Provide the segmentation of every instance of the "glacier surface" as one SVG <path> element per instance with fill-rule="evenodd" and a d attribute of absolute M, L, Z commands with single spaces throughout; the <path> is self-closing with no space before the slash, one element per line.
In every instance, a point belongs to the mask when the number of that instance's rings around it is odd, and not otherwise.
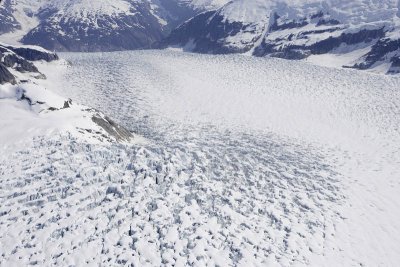
<path fill-rule="evenodd" d="M 270 58 L 254 58 L 238 55 L 217 56 L 189 54 L 171 51 L 133 51 L 112 53 L 68 53 L 60 55 L 71 62 L 71 66 L 42 64 L 37 67 L 49 78 L 45 81 L 54 93 L 105 112 L 129 129 L 146 138 L 146 143 L 126 145 L 86 143 L 64 134 L 47 137 L 37 136 L 23 144 L 0 146 L 0 262 L 6 266 L 32 264 L 69 266 L 100 265 L 181 266 L 335 266 L 339 265 L 394 266 L 400 261 L 400 236 L 398 224 L 400 217 L 399 179 L 400 175 L 400 77 L 321 67 L 306 63 Z"/>

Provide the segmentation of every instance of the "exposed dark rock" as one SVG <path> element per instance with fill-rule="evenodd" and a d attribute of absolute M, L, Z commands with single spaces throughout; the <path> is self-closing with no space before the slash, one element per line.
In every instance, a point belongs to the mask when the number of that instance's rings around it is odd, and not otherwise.
<path fill-rule="evenodd" d="M 18 55 L 30 61 L 33 61 L 44 60 L 48 62 L 54 61 L 59 59 L 58 55 L 55 53 L 47 52 L 29 48 L 7 46 L 8 50 L 9 49 Z"/>
<path fill-rule="evenodd" d="M 7 68 L 6 66 L 1 63 L 0 64 L 0 84 L 11 83 L 11 84 L 15 84 L 16 82 L 15 78 Z"/>
<path fill-rule="evenodd" d="M 34 72 L 39 73 L 38 69 L 34 66 L 34 64 L 23 58 L 24 57 L 19 56 L 12 51 L 8 48 L 4 46 L 0 45 L 0 58 L 4 66 L 8 67 L 13 68 L 18 71 L 23 73 L 26 72 Z"/>
<path fill-rule="evenodd" d="M 124 193 L 120 187 L 116 186 L 109 186 L 106 191 L 106 195 L 109 195 L 110 194 L 116 197 L 122 198 L 124 195 Z"/>
<path fill-rule="evenodd" d="M 331 28 L 323 29 L 319 30 L 305 31 L 301 32 L 300 34 L 295 37 L 298 39 L 307 39 L 308 37 L 308 35 L 315 34 L 327 33 L 332 33 L 336 31 L 341 30 L 341 27 L 333 27 Z"/>
<path fill-rule="evenodd" d="M 368 30 L 366 29 L 352 33 L 343 33 L 338 37 L 330 37 L 326 39 L 316 43 L 312 45 L 307 48 L 314 54 L 322 54 L 327 53 L 343 44 L 351 45 L 361 43 L 368 43 L 374 40 L 381 38 L 385 36 L 385 31 L 383 27 L 379 29 Z"/>
<path fill-rule="evenodd" d="M 365 29 L 357 32 L 351 33 L 343 33 L 337 37 L 333 37 L 331 36 L 323 40 L 307 46 L 291 45 L 282 46 L 277 44 L 276 40 L 268 40 L 268 44 L 264 39 L 260 46 L 255 49 L 254 54 L 256 56 L 261 56 L 270 55 L 287 59 L 301 59 L 306 57 L 312 54 L 322 54 L 327 53 L 338 47 L 343 44 L 351 45 L 361 43 L 367 43 L 376 40 L 385 36 L 385 30 L 382 28 L 378 29 L 368 30 Z M 308 35 L 316 32 L 305 32 L 300 34 L 295 38 L 301 38 L 303 35 L 306 39 Z"/>
<path fill-rule="evenodd" d="M 0 61 L 3 67 L 2 74 L 3 78 L 2 79 L 3 82 L 8 81 L 14 83 L 16 82 L 15 77 L 11 78 L 11 74 L 7 68 L 11 68 L 19 72 L 24 73 L 35 73 L 34 78 L 39 79 L 46 79 L 45 75 L 39 72 L 38 68 L 30 61 L 41 60 L 50 61 L 57 60 L 58 56 L 54 53 L 44 51 L 31 48 L 0 45 Z M 20 82 L 27 82 L 25 79 Z"/>
<path fill-rule="evenodd" d="M 70 108 L 71 104 L 72 104 L 72 100 L 70 99 L 68 99 L 68 100 L 64 102 L 63 109 Z"/>
<path fill-rule="evenodd" d="M 292 49 L 290 50 L 284 50 L 283 52 L 279 52 L 271 53 L 270 56 L 273 57 L 281 58 L 285 59 L 298 60 L 304 59 L 310 56 L 311 55 L 311 51 L 307 50 Z"/>
<path fill-rule="evenodd" d="M 247 46 L 240 48 L 227 45 L 224 40 L 229 36 L 233 36 L 241 32 L 253 32 L 254 30 L 251 25 L 246 25 L 240 22 L 234 22 L 232 23 L 224 20 L 223 16 L 219 15 L 216 11 L 210 11 L 199 14 L 176 29 L 172 31 L 170 36 L 158 43 L 155 47 L 160 48 L 164 48 L 170 46 L 189 46 L 188 50 L 201 53 L 225 54 L 234 53 L 241 53 L 249 51 L 253 44 L 251 43 Z"/>
<path fill-rule="evenodd" d="M 392 67 L 399 67 L 400 69 L 400 55 L 395 57 L 394 56 L 391 60 L 392 64 Z"/>
<path fill-rule="evenodd" d="M 306 19 L 305 18 L 301 20 L 297 21 L 292 20 L 290 21 L 285 21 L 284 23 L 280 24 L 279 25 L 278 20 L 280 17 L 278 14 L 274 13 L 274 18 L 273 22 L 270 26 L 270 31 L 275 31 L 288 29 L 299 28 L 308 25 L 308 23 Z"/>
<path fill-rule="evenodd" d="M 365 57 L 365 58 L 364 62 L 356 64 L 352 67 L 359 69 L 367 69 L 369 68 L 377 62 L 385 59 L 386 55 L 390 53 L 398 50 L 400 55 L 400 39 L 396 40 L 394 40 L 386 38 L 386 39 L 379 40 L 375 45 L 373 45 L 371 50 Z M 395 57 L 391 59 L 392 65 L 393 63 L 396 67 L 397 62 L 397 58 Z"/>
<path fill-rule="evenodd" d="M 399 74 L 400 72 L 400 54 L 396 56 L 391 59 L 391 66 L 388 72 L 388 74 Z"/>
<path fill-rule="evenodd" d="M 333 19 L 323 19 L 319 20 L 317 24 L 316 25 L 316 26 L 329 25 L 338 25 L 341 23 L 337 20 Z"/>
<path fill-rule="evenodd" d="M 46 75 L 42 73 L 40 73 L 34 76 L 35 79 L 40 79 L 44 80 L 47 79 Z"/>
<path fill-rule="evenodd" d="M 130 141 L 133 137 L 133 135 L 128 130 L 116 123 L 106 116 L 102 116 L 98 114 L 97 114 L 92 117 L 92 121 L 98 125 L 102 128 L 111 136 L 115 138 L 118 142 L 123 141 Z"/>
<path fill-rule="evenodd" d="M 322 18 L 324 15 L 325 14 L 321 11 L 317 12 L 319 13 L 313 14 L 309 17 L 312 19 Z"/>
<path fill-rule="evenodd" d="M 34 105 L 33 104 L 33 102 L 31 98 L 27 97 L 25 93 L 26 93 L 24 89 L 21 93 L 21 96 L 17 99 L 20 101 L 27 101 L 30 106 Z"/>

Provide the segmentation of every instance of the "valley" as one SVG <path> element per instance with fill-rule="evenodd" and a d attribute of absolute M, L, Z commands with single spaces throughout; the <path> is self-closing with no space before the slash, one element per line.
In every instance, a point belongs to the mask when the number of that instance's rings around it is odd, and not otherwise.
<path fill-rule="evenodd" d="M 130 143 L 101 143 L 78 139 L 67 132 L 44 134 L 13 144 L 2 145 L 0 156 L 0 197 L 3 204 L 0 211 L 0 263 L 6 265 L 67 265 L 214 266 L 332 266 L 336 265 L 395 266 L 399 259 L 399 219 L 400 133 L 400 77 L 322 67 L 299 61 L 290 61 L 274 58 L 256 58 L 239 55 L 200 55 L 167 50 L 149 50 L 106 53 L 62 53 L 58 55 L 69 63 L 37 63 L 39 71 L 47 75 L 47 80 L 37 82 L 61 96 L 102 111 L 140 138 Z"/>

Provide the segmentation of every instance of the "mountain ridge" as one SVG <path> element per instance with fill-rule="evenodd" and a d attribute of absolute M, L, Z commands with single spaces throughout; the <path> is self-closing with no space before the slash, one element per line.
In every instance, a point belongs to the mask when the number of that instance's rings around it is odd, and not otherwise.
<path fill-rule="evenodd" d="M 400 72 L 400 0 L 355 0 L 350 3 L 343 0 L 306 1 L 292 0 L 158 0 L 110 0 L 100 1 L 74 0 L 62 1 L 58 0 L 40 1 L 23 0 L 19 1 L 5 0 L 0 7 L 0 17 L 4 22 L 0 27 L 0 40 L 11 42 L 42 46 L 49 50 L 62 51 L 96 52 L 155 48 L 162 49 L 170 47 L 179 48 L 185 51 L 209 54 L 222 54 L 239 53 L 262 57 L 268 56 L 294 60 L 304 60 L 323 65 L 376 71 L 382 73 L 395 74 Z"/>
<path fill-rule="evenodd" d="M 17 2 L 12 0 L 5 0 L 0 6 L 0 19 L 5 22 L 0 27 L 0 39 L 7 43 L 20 44 L 39 45 L 49 50 L 66 51 L 85 51 L 89 52 L 127 50 L 149 48 L 151 44 L 162 39 L 174 28 L 181 23 L 206 8 L 213 7 L 218 0 L 198 0 L 194 1 L 178 0 L 109 0 L 101 1 L 73 0 L 63 1 L 57 0 L 41 1 L 22 0 Z"/>
<path fill-rule="evenodd" d="M 342 47 L 347 46 L 348 52 L 353 52 L 368 45 L 371 49 L 358 57 L 350 58 L 343 66 L 361 69 L 371 69 L 385 64 L 386 73 L 399 73 L 398 63 L 400 55 L 399 41 L 400 35 L 399 3 L 394 0 L 376 1 L 354 1 L 350 3 L 341 0 L 315 1 L 272 1 L 260 0 L 252 1 L 250 5 L 246 0 L 235 0 L 228 3 L 219 9 L 200 14 L 176 28 L 170 35 L 159 43 L 159 48 L 180 47 L 187 51 L 203 53 L 223 54 L 230 53 L 245 53 L 257 56 L 270 56 L 291 59 L 306 59 L 311 56 L 332 53 L 343 54 Z"/>

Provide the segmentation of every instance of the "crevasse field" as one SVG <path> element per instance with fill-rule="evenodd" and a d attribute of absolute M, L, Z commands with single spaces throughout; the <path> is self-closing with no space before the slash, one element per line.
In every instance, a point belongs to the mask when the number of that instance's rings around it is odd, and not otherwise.
<path fill-rule="evenodd" d="M 265 266 L 397 266 L 400 261 L 400 77 L 371 74 L 358 71 L 320 67 L 301 62 L 241 56 L 208 56 L 169 51 L 135 51 L 129 52 L 83 54 L 71 53 L 60 55 L 71 62 L 71 66 L 41 66 L 48 77 L 48 89 L 75 101 L 101 110 L 129 129 L 144 137 L 147 141 L 129 145 L 108 145 L 84 143 L 65 135 L 37 138 L 12 152 L 0 153 L 0 198 L 3 204 L 0 215 L 0 266 L 24 266 L 28 264 L 70 266 Z"/>

